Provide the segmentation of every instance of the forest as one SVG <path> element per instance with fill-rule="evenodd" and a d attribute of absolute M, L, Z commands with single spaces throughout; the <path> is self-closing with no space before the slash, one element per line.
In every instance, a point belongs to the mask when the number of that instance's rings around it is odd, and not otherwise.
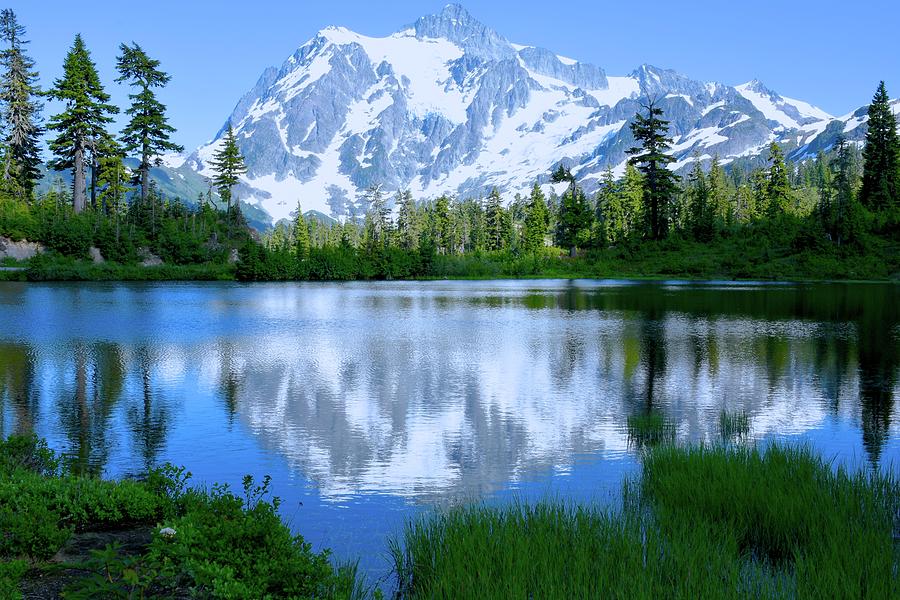
<path fill-rule="evenodd" d="M 621 174 L 608 168 L 595 192 L 588 194 L 563 159 L 528 195 L 505 198 L 495 189 L 482 198 L 416 199 L 407 191 L 388 192 L 376 184 L 365 191 L 366 217 L 336 221 L 296 208 L 295 217 L 261 233 L 250 227 L 234 190 L 246 168 L 231 125 L 213 159 L 209 190 L 197 198 L 171 198 L 161 191 L 150 173 L 165 153 L 184 150 L 170 139 L 175 132 L 156 93 L 172 79 L 137 43 L 120 45 L 115 83 L 131 87 L 125 127 L 117 134 L 108 129 L 121 108 L 112 105 L 84 40 L 78 34 L 64 60 L 62 76 L 47 90 L 40 90 L 36 65 L 27 53 L 26 31 L 9 8 L 0 14 L 0 141 L 0 236 L 10 241 L 38 242 L 45 251 L 25 261 L 3 258 L 0 278 L 37 280 L 150 279 L 331 280 L 416 278 L 607 277 L 762 279 L 896 279 L 900 273 L 900 139 L 886 86 L 881 82 L 869 108 L 867 137 L 863 146 L 840 139 L 829 151 L 790 162 L 775 142 L 767 148 L 765 164 L 755 167 L 696 156 L 688 172 L 673 173 L 668 122 L 653 98 L 646 98 L 630 126 L 635 145 Z M 54 101 L 60 112 L 43 119 L 44 99 Z M 44 163 L 43 142 L 52 156 Z"/>

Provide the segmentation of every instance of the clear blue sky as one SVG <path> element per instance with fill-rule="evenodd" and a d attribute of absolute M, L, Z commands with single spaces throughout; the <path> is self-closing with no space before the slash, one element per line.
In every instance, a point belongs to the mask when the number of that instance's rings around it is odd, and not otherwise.
<path fill-rule="evenodd" d="M 694 78 L 738 84 L 757 77 L 780 94 L 806 100 L 838 116 L 869 102 L 879 79 L 885 79 L 893 96 L 900 96 L 900 55 L 895 48 L 900 9 L 893 0 L 860 0 L 850 3 L 831 0 L 747 0 L 737 3 L 708 0 L 660 1 L 571 0 L 564 2 L 522 0 L 462 1 L 472 14 L 512 41 L 546 47 L 558 53 L 602 66 L 610 75 L 626 74 L 643 62 L 677 70 Z M 384 36 L 423 15 L 440 11 L 447 0 L 358 1 L 193 0 L 142 2 L 129 1 L 13 0 L 2 5 L 15 9 L 31 40 L 30 53 L 37 62 L 45 88 L 60 73 L 63 58 L 76 32 L 81 32 L 116 103 L 124 107 L 126 90 L 114 83 L 114 62 L 119 42 L 138 41 L 174 78 L 162 95 L 178 133 L 176 139 L 190 150 L 214 136 L 237 102 L 267 66 L 278 65 L 299 46 L 327 25 L 341 25 L 367 35 Z M 150 6 L 150 14 L 139 17 L 136 8 Z"/>

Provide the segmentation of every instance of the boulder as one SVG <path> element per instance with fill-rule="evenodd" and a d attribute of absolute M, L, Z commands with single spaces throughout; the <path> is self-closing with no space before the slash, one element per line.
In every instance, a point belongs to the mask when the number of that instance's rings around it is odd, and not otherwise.
<path fill-rule="evenodd" d="M 164 264 L 161 258 L 152 253 L 147 247 L 138 248 L 138 256 L 141 261 L 141 265 L 145 267 L 153 267 L 160 266 Z"/>
<path fill-rule="evenodd" d="M 0 259 L 9 258 L 19 261 L 28 260 L 45 251 L 45 247 L 41 244 L 36 242 L 30 242 L 26 240 L 14 241 L 12 239 L 0 236 Z"/>
<path fill-rule="evenodd" d="M 89 249 L 89 254 L 91 259 L 94 264 L 102 264 L 106 262 L 101 252 L 98 248 L 92 246 Z"/>

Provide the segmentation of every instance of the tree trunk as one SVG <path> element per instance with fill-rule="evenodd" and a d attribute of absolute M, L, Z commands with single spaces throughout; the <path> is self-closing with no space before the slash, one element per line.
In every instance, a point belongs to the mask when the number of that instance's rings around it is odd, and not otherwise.
<path fill-rule="evenodd" d="M 97 210 L 97 180 L 98 164 L 96 154 L 96 152 L 92 151 L 91 156 L 91 205 L 92 209 Z"/>
<path fill-rule="evenodd" d="M 143 156 L 141 166 L 141 200 L 143 204 L 147 201 L 149 186 L 149 160 L 147 156 Z"/>
<path fill-rule="evenodd" d="M 80 146 L 76 148 L 74 155 L 73 184 L 73 206 L 75 213 L 81 213 L 85 210 L 86 200 L 84 161 L 84 149 Z"/>

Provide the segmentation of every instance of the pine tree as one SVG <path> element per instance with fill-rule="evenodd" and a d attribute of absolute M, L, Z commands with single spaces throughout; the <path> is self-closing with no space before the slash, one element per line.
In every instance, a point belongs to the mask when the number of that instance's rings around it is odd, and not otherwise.
<path fill-rule="evenodd" d="M 49 164 L 57 171 L 71 169 L 73 173 L 73 206 L 76 213 L 83 212 L 86 206 L 85 171 L 86 153 L 96 151 L 97 145 L 110 137 L 104 127 L 113 120 L 111 116 L 119 110 L 109 103 L 110 96 L 105 93 L 95 66 L 79 33 L 76 38 L 64 61 L 64 73 L 62 78 L 55 81 L 52 89 L 46 95 L 65 104 L 63 112 L 51 118 L 47 128 L 60 134 L 49 142 L 49 148 L 57 158 Z"/>
<path fill-rule="evenodd" d="M 108 145 L 102 149 L 99 160 L 97 182 L 100 188 L 100 200 L 105 213 L 114 217 L 118 242 L 120 216 L 127 210 L 126 198 L 131 189 L 129 185 L 129 173 L 124 164 L 124 150 L 112 139 Z"/>
<path fill-rule="evenodd" d="M 586 197 L 580 187 L 575 184 L 575 179 L 571 172 L 560 165 L 552 175 L 551 180 L 556 183 L 569 182 L 569 187 L 562 197 L 558 212 L 555 236 L 557 245 L 564 248 L 568 248 L 571 257 L 575 257 L 579 247 L 584 247 L 589 243 L 593 214 Z"/>
<path fill-rule="evenodd" d="M 432 209 L 432 221 L 431 225 L 432 233 L 431 238 L 437 249 L 440 254 L 449 254 L 453 252 L 453 235 L 450 211 L 450 200 L 445 196 L 441 196 L 436 201 Z"/>
<path fill-rule="evenodd" d="M 549 213 L 544 194 L 537 182 L 533 187 L 526 210 L 523 237 L 523 249 L 528 253 L 534 253 L 540 251 L 545 245 L 545 239 L 549 225 Z"/>
<path fill-rule="evenodd" d="M 897 132 L 897 124 L 883 80 L 879 85 L 868 111 L 868 128 L 863 155 L 864 163 L 863 180 L 860 198 L 862 205 L 874 212 L 881 211 L 895 206 L 900 196 L 900 139 Z"/>
<path fill-rule="evenodd" d="M 169 83 L 171 77 L 159 69 L 160 61 L 150 58 L 138 44 L 133 43 L 132 47 L 121 43 L 116 67 L 120 75 L 115 81 L 119 83 L 129 81 L 132 86 L 138 88 L 138 93 L 129 95 L 132 105 L 124 112 L 131 117 L 122 134 L 122 141 L 126 152 L 138 152 L 140 157 L 138 171 L 140 175 L 141 201 L 146 201 L 149 188 L 149 173 L 152 166 L 160 166 L 161 160 L 160 155 L 168 151 L 179 152 L 183 151 L 183 147 L 170 141 L 170 136 L 175 130 L 168 122 L 165 114 L 166 108 L 156 97 L 153 89 L 163 87 Z"/>
<path fill-rule="evenodd" d="M 506 225 L 505 212 L 499 192 L 495 187 L 490 194 L 485 205 L 486 247 L 488 251 L 498 251 L 506 248 Z"/>
<path fill-rule="evenodd" d="M 575 177 L 569 169 L 560 164 L 556 170 L 551 174 L 551 181 L 555 183 L 568 183 L 568 189 L 564 194 L 558 210 L 556 229 L 556 243 L 561 247 L 568 248 L 571 257 L 575 257 L 579 246 L 584 246 L 589 242 L 591 224 L 593 216 L 583 191 L 577 186 Z"/>
<path fill-rule="evenodd" d="M 402 192 L 398 192 L 395 202 L 398 207 L 397 230 L 400 247 L 408 251 L 418 249 L 420 232 L 418 213 L 412 193 L 408 190 Z"/>
<path fill-rule="evenodd" d="M 376 184 L 369 187 L 366 192 L 366 202 L 368 209 L 366 214 L 368 222 L 371 228 L 369 238 L 370 244 L 367 244 L 367 249 L 371 251 L 376 248 L 383 248 L 387 246 L 389 242 L 392 224 L 390 218 L 391 212 L 387 205 L 387 202 L 380 185 Z"/>
<path fill-rule="evenodd" d="M 601 177 L 596 199 L 595 214 L 596 231 L 595 242 L 598 247 L 604 247 L 611 243 L 615 243 L 623 236 L 624 226 L 624 216 L 616 183 L 611 167 L 607 167 Z"/>
<path fill-rule="evenodd" d="M 791 201 L 793 194 L 788 175 L 788 171 L 781 148 L 776 142 L 772 142 L 770 149 L 769 167 L 766 179 L 765 193 L 767 202 L 767 215 L 771 218 L 775 218 L 786 213 L 791 205 Z"/>
<path fill-rule="evenodd" d="M 715 217 L 715 227 L 719 229 L 733 225 L 734 215 L 729 200 L 729 196 L 728 179 L 725 172 L 720 163 L 718 155 L 715 155 L 711 163 L 707 178 L 707 182 L 709 187 L 709 193 L 710 203 L 713 209 Z"/>
<path fill-rule="evenodd" d="M 293 227 L 294 241 L 294 252 L 297 259 L 302 261 L 309 257 L 311 243 L 310 242 L 310 236 L 308 226 L 305 219 L 300 202 L 298 200 Z"/>
<path fill-rule="evenodd" d="M 214 172 L 213 183 L 216 187 L 220 196 L 226 202 L 226 210 L 231 213 L 234 186 L 240 181 L 240 177 L 246 170 L 243 157 L 237 145 L 236 139 L 232 125 L 229 123 L 220 148 L 214 152 L 211 165 Z"/>
<path fill-rule="evenodd" d="M 646 204 L 644 199 L 645 187 L 643 174 L 633 165 L 627 162 L 625 173 L 620 192 L 622 206 L 624 211 L 626 222 L 625 235 L 629 237 L 639 237 L 642 232 L 642 228 L 647 219 L 644 213 Z"/>
<path fill-rule="evenodd" d="M 855 193 L 854 156 L 853 148 L 842 135 L 836 141 L 835 154 L 829 179 L 832 188 L 827 225 L 832 238 L 840 245 L 849 242 L 857 241 L 862 232 L 862 216 L 860 212 L 860 205 Z"/>
<path fill-rule="evenodd" d="M 700 160 L 695 160 L 694 165 L 688 179 L 688 194 L 690 201 L 690 215 L 689 222 L 691 231 L 695 239 L 699 241 L 708 241 L 713 238 L 714 226 L 714 209 L 712 205 L 709 185 Z"/>
<path fill-rule="evenodd" d="M 671 138 L 667 137 L 669 122 L 662 119 L 663 111 L 651 100 L 642 107 L 647 111 L 647 115 L 637 114 L 635 120 L 630 127 L 635 140 L 640 145 L 625 151 L 633 157 L 628 162 L 638 167 L 644 177 L 644 200 L 647 206 L 645 212 L 648 219 L 650 237 L 656 241 L 668 235 L 670 205 L 678 189 L 677 182 L 681 179 L 669 169 L 668 165 L 676 160 L 666 153 L 672 142 Z"/>
<path fill-rule="evenodd" d="M 38 74 L 34 69 L 34 61 L 24 53 L 23 46 L 29 42 L 24 39 L 25 29 L 17 21 L 15 13 L 9 9 L 4 9 L 0 14 L 0 35 L 6 47 L 0 53 L 0 63 L 3 69 L 2 81 L 0 81 L 0 97 L 5 135 L 4 139 L 3 178 L 4 187 L 14 194 L 27 200 L 31 199 L 37 182 L 41 176 L 40 169 L 41 164 L 39 140 L 43 132 L 39 119 L 41 104 L 37 99 L 41 93 L 37 84 Z"/>

